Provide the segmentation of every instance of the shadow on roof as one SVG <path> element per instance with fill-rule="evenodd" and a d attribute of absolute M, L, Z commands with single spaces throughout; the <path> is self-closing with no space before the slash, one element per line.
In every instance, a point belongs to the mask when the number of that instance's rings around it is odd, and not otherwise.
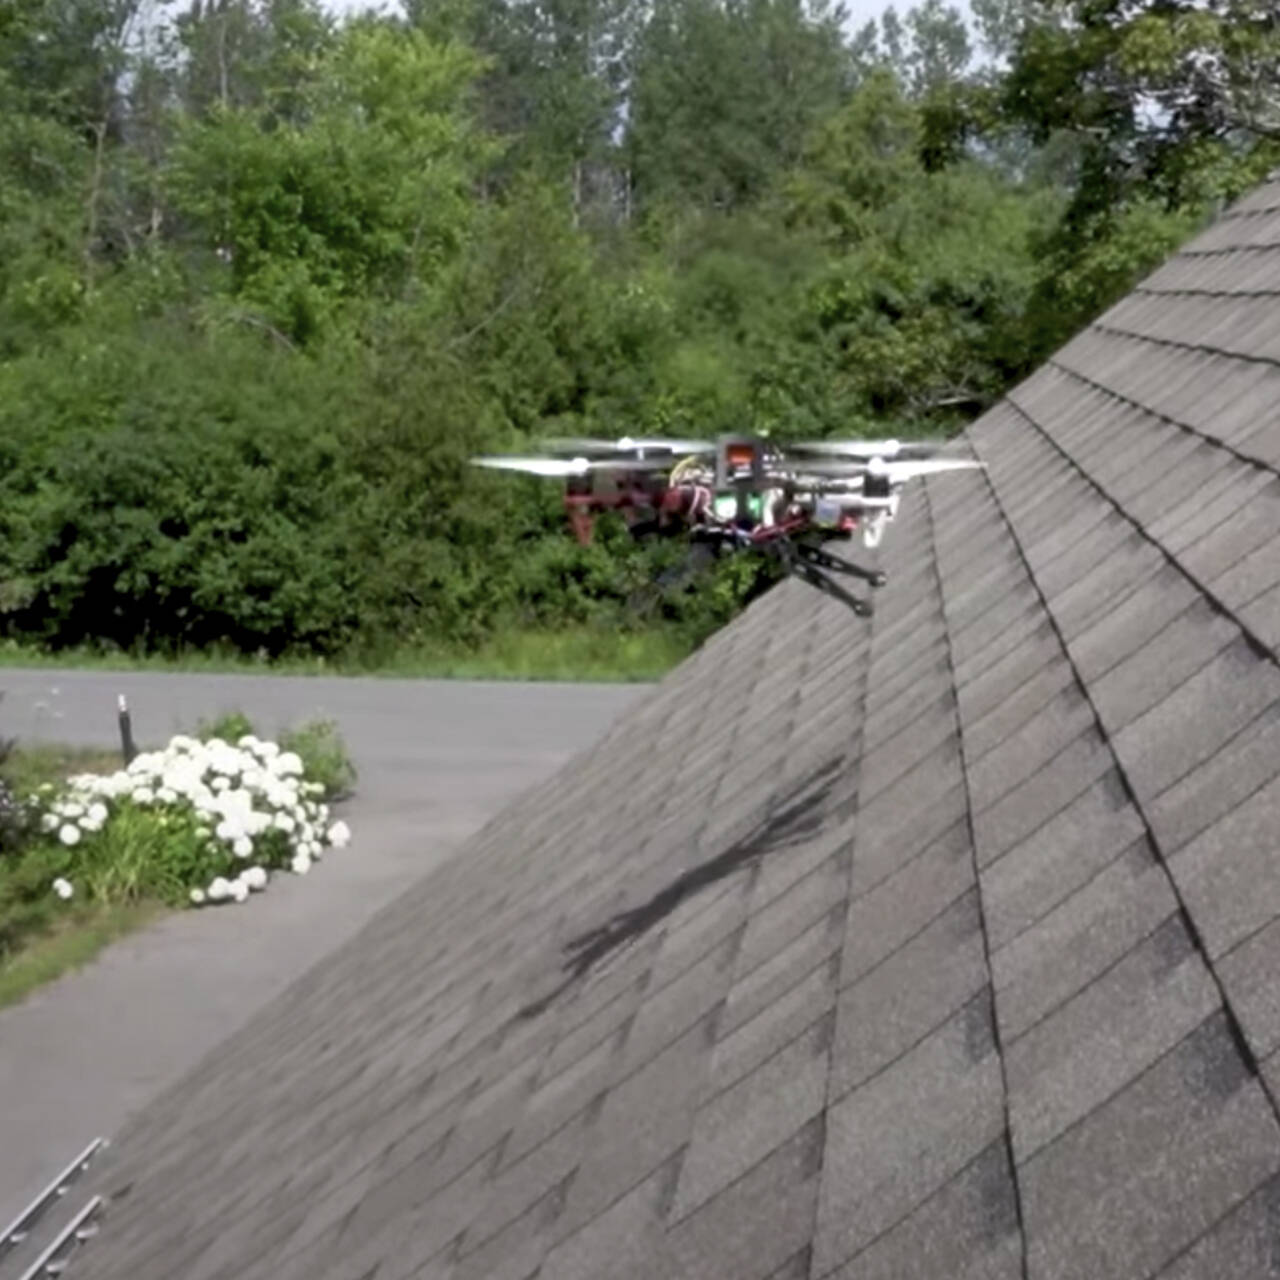
<path fill-rule="evenodd" d="M 656 926 L 691 896 L 767 855 L 806 842 L 822 832 L 829 817 L 843 820 L 841 808 L 831 809 L 830 796 L 848 761 L 843 752 L 800 780 L 784 794 L 756 828 L 725 851 L 685 871 L 640 906 L 617 913 L 605 923 L 565 943 L 567 977 L 547 995 L 522 1008 L 518 1016 L 525 1019 L 536 1017 L 601 961 Z"/>

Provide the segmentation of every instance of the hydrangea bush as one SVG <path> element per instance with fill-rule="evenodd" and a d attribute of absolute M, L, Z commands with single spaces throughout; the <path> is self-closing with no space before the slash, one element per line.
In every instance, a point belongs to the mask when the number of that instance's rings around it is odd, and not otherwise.
<path fill-rule="evenodd" d="M 44 855 L 39 860 L 48 890 L 64 901 L 83 895 L 103 902 L 152 895 L 171 902 L 188 900 L 197 905 L 224 901 L 245 902 L 251 893 L 265 888 L 271 871 L 286 869 L 304 875 L 328 849 L 344 847 L 351 836 L 345 822 L 332 822 L 324 783 L 306 777 L 301 756 L 248 733 L 233 744 L 217 736 L 206 741 L 179 735 L 161 751 L 140 754 L 125 768 L 110 774 L 84 774 L 71 777 L 62 789 L 47 788 L 37 797 Z"/>

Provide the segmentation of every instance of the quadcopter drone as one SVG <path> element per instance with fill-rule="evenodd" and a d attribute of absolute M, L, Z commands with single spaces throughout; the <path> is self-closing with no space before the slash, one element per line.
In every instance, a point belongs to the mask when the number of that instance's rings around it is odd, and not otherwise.
<path fill-rule="evenodd" d="M 545 456 L 492 456 L 472 458 L 474 465 L 564 480 L 564 503 L 571 529 L 581 543 L 590 543 L 596 513 L 619 511 L 635 537 L 684 535 L 715 552 L 753 550 L 776 554 L 785 569 L 839 599 L 861 617 L 873 613 L 871 602 L 846 590 L 829 575 L 844 573 L 880 588 L 887 580 L 886 573 L 835 556 L 820 544 L 859 533 L 866 549 L 878 549 L 886 527 L 896 516 L 903 487 L 911 480 L 927 474 L 984 466 L 973 460 L 935 457 L 937 445 L 895 441 L 824 441 L 782 446 L 756 435 L 727 435 L 712 441 L 623 438 L 619 440 L 563 439 L 547 441 Z"/>

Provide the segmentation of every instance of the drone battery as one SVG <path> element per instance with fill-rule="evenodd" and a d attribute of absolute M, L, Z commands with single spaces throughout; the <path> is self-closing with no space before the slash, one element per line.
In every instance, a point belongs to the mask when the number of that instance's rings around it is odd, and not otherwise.
<path fill-rule="evenodd" d="M 844 511 L 838 502 L 829 498 L 818 498 L 815 504 L 812 520 L 814 524 L 821 526 L 839 526 Z"/>

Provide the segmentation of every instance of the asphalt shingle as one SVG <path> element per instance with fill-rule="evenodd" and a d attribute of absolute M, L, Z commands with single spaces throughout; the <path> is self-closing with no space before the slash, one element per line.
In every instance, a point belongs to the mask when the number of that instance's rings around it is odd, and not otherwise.
<path fill-rule="evenodd" d="M 912 1212 L 999 1137 L 1004 1125 L 999 1063 L 989 1025 L 990 995 L 984 991 L 933 1033 L 876 1076 L 830 1104 L 827 1114 L 827 1141 L 814 1246 L 814 1275 L 821 1275 L 843 1263 Z"/>
<path fill-rule="evenodd" d="M 834 1280 L 901 1280 L 905 1277 L 946 1277 L 950 1280 L 1017 1280 L 1022 1274 L 1022 1250 L 1012 1175 L 1004 1142 L 997 1139 L 920 1207 L 830 1274 Z"/>
<path fill-rule="evenodd" d="M 1031 1274 L 1059 1280 L 1128 1280 L 1157 1271 L 1275 1173 L 1280 1160 L 1280 1135 L 1273 1111 L 1240 1059 L 1221 1014 L 1212 1016 L 1148 1071 L 1018 1169 L 1028 1236 Z"/>
<path fill-rule="evenodd" d="M 1174 914 L 1074 997 L 1046 1015 L 1007 1046 L 1005 1053 L 1015 1156 L 1021 1164 L 1111 1096 L 1194 1029 L 1218 1007 L 1217 990 L 1179 916 Z"/>

